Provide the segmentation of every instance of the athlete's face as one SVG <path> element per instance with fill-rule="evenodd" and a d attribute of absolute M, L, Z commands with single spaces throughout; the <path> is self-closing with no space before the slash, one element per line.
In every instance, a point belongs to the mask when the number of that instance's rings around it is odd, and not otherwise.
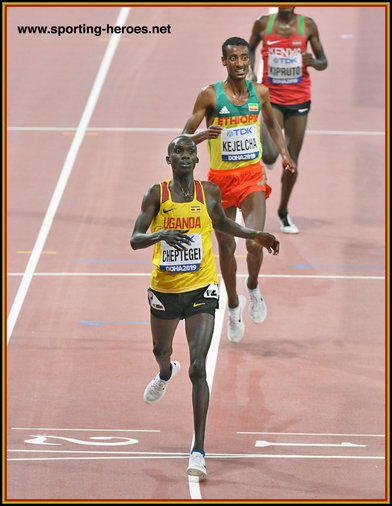
<path fill-rule="evenodd" d="M 222 64 L 227 67 L 228 74 L 231 78 L 236 80 L 245 79 L 248 72 L 249 67 L 250 63 L 250 58 L 249 49 L 245 46 L 234 46 L 229 45 L 226 49 L 226 57 L 222 56 Z"/>
<path fill-rule="evenodd" d="M 179 174 L 177 175 L 185 174 L 189 172 L 193 172 L 195 165 L 198 163 L 197 150 L 195 143 L 189 139 L 178 139 L 175 143 L 171 150 L 170 154 L 166 157 L 167 163 L 172 166 L 173 174 Z"/>

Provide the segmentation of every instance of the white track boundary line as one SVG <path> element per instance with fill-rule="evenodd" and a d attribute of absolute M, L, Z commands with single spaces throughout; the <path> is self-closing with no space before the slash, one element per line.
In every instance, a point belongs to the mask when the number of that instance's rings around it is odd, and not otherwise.
<path fill-rule="evenodd" d="M 209 458 L 225 459 L 230 458 L 245 458 L 286 459 L 349 459 L 372 460 L 385 460 L 385 456 L 365 456 L 343 455 L 310 455 L 288 454 L 208 454 Z M 7 458 L 7 461 L 54 461 L 77 460 L 116 460 L 123 459 L 127 460 L 146 459 L 185 459 L 189 456 L 186 454 L 181 454 L 177 455 L 162 455 L 136 456 L 132 455 L 114 456 L 100 456 L 60 457 L 33 457 L 11 458 Z M 196 476 L 189 479 L 196 478 L 198 480 L 189 481 L 191 491 L 196 495 L 197 495 L 193 489 L 197 490 L 199 481 Z M 191 499 L 201 499 L 201 493 L 199 497 L 191 496 Z"/>
<path fill-rule="evenodd" d="M 86 132 L 143 132 L 147 133 L 156 132 L 180 132 L 182 128 L 156 127 L 90 127 L 85 129 Z M 338 130 L 307 130 L 305 134 L 328 135 L 354 135 L 377 136 L 385 136 L 385 131 Z M 6 131 L 24 131 L 47 132 L 76 132 L 76 127 L 8 127 Z"/>
<path fill-rule="evenodd" d="M 348 434 L 346 433 L 342 434 L 334 433 L 292 433 L 270 432 L 237 432 L 237 434 L 254 435 L 291 435 L 296 436 L 300 435 L 305 436 L 326 436 L 331 437 L 329 436 L 340 437 L 384 437 L 385 439 L 385 435 L 381 434 L 360 434 L 352 433 Z"/>
<path fill-rule="evenodd" d="M 210 392 L 210 400 L 214 376 L 222 332 L 227 300 L 227 293 L 223 279 L 220 279 L 219 294 L 219 307 L 215 314 L 215 321 L 214 330 L 209 351 L 207 356 L 206 365 L 206 371 L 207 381 Z M 202 499 L 199 484 L 199 478 L 192 476 L 188 476 L 188 482 L 191 499 Z M 241 222 L 241 213 L 237 212 L 236 219 L 237 224 Z M 194 434 L 191 447 L 192 448 L 194 441 Z M 234 238 L 237 243 L 239 238 Z"/>
<path fill-rule="evenodd" d="M 99 450 L 52 450 L 44 449 L 46 450 L 38 449 L 9 449 L 6 451 L 13 453 L 44 453 L 85 454 L 92 454 L 125 455 L 148 456 L 163 456 L 161 457 L 170 456 L 183 457 L 187 457 L 190 455 L 188 453 L 174 452 L 159 452 L 137 451 L 121 451 Z"/>
<path fill-rule="evenodd" d="M 259 278 L 272 278 L 295 279 L 335 279 L 337 280 L 342 279 L 365 280 L 385 280 L 385 276 L 355 276 L 333 275 L 295 275 L 273 274 L 265 274 L 263 275 L 259 275 Z M 150 277 L 152 273 L 101 273 L 90 273 L 84 272 L 82 273 L 34 273 L 33 276 L 103 276 L 146 277 Z M 7 276 L 23 276 L 25 273 L 8 273 Z M 237 274 L 237 277 L 244 277 L 249 276 L 246 274 Z"/>
<path fill-rule="evenodd" d="M 346 433 L 319 433 L 309 432 L 305 433 L 301 432 L 297 433 L 273 432 L 245 431 L 237 431 L 236 434 L 251 435 L 280 435 L 287 436 L 287 435 L 294 436 L 312 436 L 355 437 L 381 437 L 386 438 L 385 434 L 378 434 Z M 45 431 L 85 431 L 89 432 L 93 431 L 106 432 L 160 432 L 160 429 L 115 429 L 83 428 L 69 428 L 25 427 L 11 427 L 11 430 L 26 430 L 30 431 L 32 430 L 36 431 L 40 430 Z"/>
<path fill-rule="evenodd" d="M 7 344 L 11 336 L 26 295 L 31 281 L 53 221 L 56 212 L 64 191 L 85 133 L 92 115 L 108 71 L 121 36 L 120 34 L 113 34 L 110 39 L 87 102 L 74 138 L 68 153 L 63 167 L 40 230 L 14 301 L 7 320 Z M 131 8 L 129 7 L 121 7 L 115 26 L 123 26 Z"/>
<path fill-rule="evenodd" d="M 38 431 L 36 430 L 49 431 L 51 430 L 56 431 L 84 431 L 91 432 L 89 431 L 110 432 L 160 432 L 160 429 L 109 429 L 87 428 L 46 428 L 28 427 L 30 428 L 22 427 L 12 427 L 11 430 L 31 430 Z"/>

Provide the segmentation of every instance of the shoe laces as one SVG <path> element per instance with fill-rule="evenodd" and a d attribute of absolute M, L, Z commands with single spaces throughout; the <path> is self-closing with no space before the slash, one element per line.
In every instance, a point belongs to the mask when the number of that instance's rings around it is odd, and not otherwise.
<path fill-rule="evenodd" d="M 152 392 L 157 395 L 159 394 L 165 389 L 166 383 L 165 381 L 159 378 L 159 375 L 155 380 L 151 387 Z"/>
<path fill-rule="evenodd" d="M 250 303 L 252 306 L 256 306 L 260 304 L 262 300 L 263 300 L 259 290 L 257 289 L 253 291 L 249 291 Z"/>
<path fill-rule="evenodd" d="M 191 456 L 193 464 L 195 465 L 195 464 L 203 466 L 205 465 L 204 462 L 204 456 L 199 452 L 192 452 Z"/>
<path fill-rule="evenodd" d="M 236 326 L 241 321 L 240 317 L 241 313 L 240 308 L 234 308 L 237 310 L 231 311 L 231 310 L 227 313 L 229 313 L 229 326 L 232 328 Z"/>

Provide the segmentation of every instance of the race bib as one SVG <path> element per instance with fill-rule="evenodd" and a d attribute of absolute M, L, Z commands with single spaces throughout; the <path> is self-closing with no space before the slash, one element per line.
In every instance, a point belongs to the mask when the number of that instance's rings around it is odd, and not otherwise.
<path fill-rule="evenodd" d="M 259 148 L 257 130 L 257 124 L 248 125 L 234 128 L 226 128 L 221 131 L 221 145 L 222 161 L 232 161 L 253 160 L 257 158 L 259 154 Z"/>
<path fill-rule="evenodd" d="M 300 48 L 288 49 L 272 48 L 268 55 L 268 81 L 273 84 L 296 84 L 302 81 L 302 56 Z"/>
<path fill-rule="evenodd" d="M 161 241 L 161 251 L 160 270 L 169 271 L 174 273 L 183 272 L 191 272 L 196 271 L 199 269 L 203 256 L 203 248 L 201 234 L 198 233 L 188 235 L 194 241 L 189 245 L 187 245 L 187 249 L 180 251 L 172 247 L 164 241 Z"/>

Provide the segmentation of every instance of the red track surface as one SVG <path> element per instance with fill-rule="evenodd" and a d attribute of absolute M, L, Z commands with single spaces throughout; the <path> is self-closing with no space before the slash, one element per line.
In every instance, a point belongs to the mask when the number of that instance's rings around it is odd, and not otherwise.
<path fill-rule="evenodd" d="M 132 251 L 128 243 L 144 192 L 152 183 L 171 176 L 165 161 L 167 143 L 182 130 L 200 88 L 226 76 L 220 61 L 221 42 L 234 34 L 248 39 L 253 22 L 268 7 L 132 7 L 125 25 L 171 25 L 172 34 L 122 36 L 84 138 L 15 325 L 7 350 L 7 431 L 6 500 L 169 501 L 192 498 L 185 470 L 193 433 L 187 347 L 182 324 L 174 341 L 174 357 L 184 366 L 160 405 L 146 406 L 141 395 L 157 368 L 151 349 L 147 296 L 152 250 Z M 384 7 L 306 7 L 296 10 L 315 19 L 330 66 L 325 72 L 312 72 L 313 100 L 305 142 L 299 164 L 299 177 L 290 210 L 302 233 L 293 237 L 281 235 L 275 218 L 281 182 L 279 169 L 268 173 L 273 190 L 268 206 L 266 229 L 281 239 L 280 256 L 265 256 L 260 284 L 268 305 L 269 316 L 263 325 L 255 326 L 245 312 L 246 335 L 238 346 L 227 341 L 224 324 L 212 389 L 206 440 L 208 480 L 199 486 L 202 500 L 297 501 L 382 501 L 386 498 L 385 463 L 385 307 L 385 171 L 385 8 Z M 7 7 L 7 127 L 16 127 L 7 133 L 7 301 L 10 310 L 74 136 L 66 127 L 77 128 L 109 39 L 92 35 L 18 35 L 16 25 L 114 25 L 120 7 Z M 240 240 L 237 251 L 239 292 L 244 294 L 245 246 Z M 205 146 L 200 144 L 198 178 L 206 179 L 208 160 Z M 135 438 L 137 443 L 117 446 L 118 438 Z M 104 131 L 108 128 L 133 128 L 137 131 Z M 255 446 L 257 441 L 267 441 L 269 446 Z"/>

